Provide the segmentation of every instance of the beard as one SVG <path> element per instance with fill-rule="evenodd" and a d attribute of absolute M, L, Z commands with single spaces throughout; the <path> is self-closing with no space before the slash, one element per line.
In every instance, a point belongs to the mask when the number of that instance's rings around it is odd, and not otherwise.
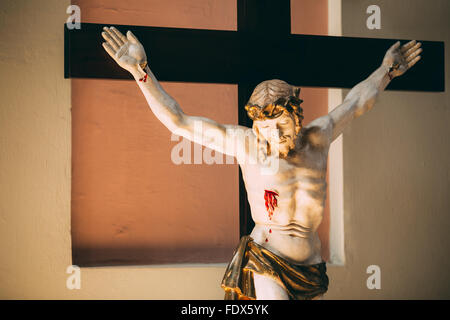
<path fill-rule="evenodd" d="M 288 138 L 280 142 L 272 143 L 268 142 L 268 149 L 269 149 L 271 153 L 278 153 L 279 158 L 285 158 L 288 156 L 289 152 L 295 149 L 295 144 L 293 139 L 292 138 Z"/>

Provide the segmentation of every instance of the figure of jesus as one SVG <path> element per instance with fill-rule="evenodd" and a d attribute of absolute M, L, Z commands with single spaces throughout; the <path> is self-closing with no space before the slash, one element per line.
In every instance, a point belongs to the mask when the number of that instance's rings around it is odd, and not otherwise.
<path fill-rule="evenodd" d="M 245 108 L 253 123 L 252 128 L 231 124 L 222 124 L 210 119 L 185 114 L 179 105 L 161 86 L 149 68 L 145 51 L 138 39 L 129 31 L 124 35 L 114 27 L 103 27 L 103 47 L 117 64 L 132 74 L 153 113 L 171 132 L 224 154 L 235 157 L 241 169 L 255 226 L 250 235 L 243 236 L 224 275 L 222 283 L 226 299 L 320 299 L 328 289 L 328 278 L 326 274 L 326 264 L 321 257 L 321 245 L 317 232 L 324 210 L 326 195 L 326 177 L 328 152 L 331 144 L 354 119 L 362 115 L 372 108 L 377 97 L 395 77 L 402 75 L 420 59 L 421 43 L 414 40 L 402 45 L 398 41 L 388 49 L 380 65 L 369 77 L 352 88 L 342 103 L 327 114 L 316 119 L 304 126 L 299 88 L 277 79 L 264 81 L 256 86 Z M 273 165 L 274 161 L 276 170 L 263 170 Z"/>

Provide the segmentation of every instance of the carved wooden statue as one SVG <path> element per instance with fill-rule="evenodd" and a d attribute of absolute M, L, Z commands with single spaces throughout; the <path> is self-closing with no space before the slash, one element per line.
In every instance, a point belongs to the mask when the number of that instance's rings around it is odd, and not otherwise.
<path fill-rule="evenodd" d="M 322 219 L 326 195 L 327 158 L 330 145 L 352 121 L 372 108 L 379 93 L 383 91 L 392 79 L 401 75 L 414 65 L 420 58 L 421 44 L 413 40 L 402 46 L 397 42 L 387 51 L 380 67 L 350 91 L 342 103 L 327 115 L 317 118 L 306 126 L 302 126 L 303 112 L 301 106 L 300 89 L 280 80 L 265 81 L 256 86 L 245 108 L 253 122 L 252 128 L 228 124 L 221 124 L 206 118 L 186 115 L 175 100 L 164 91 L 149 68 L 144 48 L 130 30 L 124 35 L 114 27 L 105 27 L 102 35 L 105 40 L 103 47 L 116 62 L 134 76 L 154 115 L 172 132 L 222 153 L 236 157 L 242 171 L 255 226 L 250 235 L 242 238 L 227 269 L 222 283 L 227 299 L 319 299 L 329 288 L 325 262 L 321 259 L 321 245 L 317 232 Z"/>

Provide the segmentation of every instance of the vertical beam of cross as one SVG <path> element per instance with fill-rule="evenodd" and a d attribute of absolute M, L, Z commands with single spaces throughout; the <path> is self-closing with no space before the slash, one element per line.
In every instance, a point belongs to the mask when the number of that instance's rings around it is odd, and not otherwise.
<path fill-rule="evenodd" d="M 237 2 L 238 32 L 250 38 L 258 38 L 262 41 L 260 48 L 249 48 L 249 50 L 254 50 L 253 53 L 256 60 L 263 55 L 258 55 L 258 51 L 264 48 L 264 38 L 268 41 L 277 37 L 287 37 L 291 31 L 290 4 L 290 0 L 279 0 L 275 1 L 265 0 L 243 0 Z M 238 81 L 238 114 L 239 124 L 244 126 L 251 127 L 252 123 L 247 114 L 244 107 L 256 85 L 260 82 L 268 79 L 259 79 L 249 74 Z M 241 170 L 239 167 L 239 201 L 240 215 L 239 219 L 240 227 L 240 236 L 250 234 L 254 226 L 243 179 Z M 263 69 L 265 61 L 257 61 Z"/>

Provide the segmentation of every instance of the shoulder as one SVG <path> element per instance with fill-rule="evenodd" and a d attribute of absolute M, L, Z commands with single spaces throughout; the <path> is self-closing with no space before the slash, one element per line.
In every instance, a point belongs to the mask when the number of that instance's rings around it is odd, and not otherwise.
<path fill-rule="evenodd" d="M 231 148 L 235 148 L 235 155 L 239 163 L 243 161 L 241 158 L 249 155 L 252 151 L 256 150 L 257 146 L 257 138 L 255 134 L 251 128 L 245 126 L 239 125 L 223 125 L 226 131 L 225 140 L 225 144 L 230 146 Z"/>
<path fill-rule="evenodd" d="M 256 138 L 252 129 L 248 127 L 239 125 L 223 125 L 224 130 L 225 129 L 227 137 L 228 138 L 236 139 L 238 141 L 244 141 L 248 139 L 253 140 Z"/>
<path fill-rule="evenodd" d="M 314 147 L 327 147 L 331 144 L 332 140 L 333 128 L 333 122 L 330 116 L 328 114 L 321 117 L 317 118 L 311 122 L 300 131 L 304 137 L 305 141 L 312 145 Z"/>

